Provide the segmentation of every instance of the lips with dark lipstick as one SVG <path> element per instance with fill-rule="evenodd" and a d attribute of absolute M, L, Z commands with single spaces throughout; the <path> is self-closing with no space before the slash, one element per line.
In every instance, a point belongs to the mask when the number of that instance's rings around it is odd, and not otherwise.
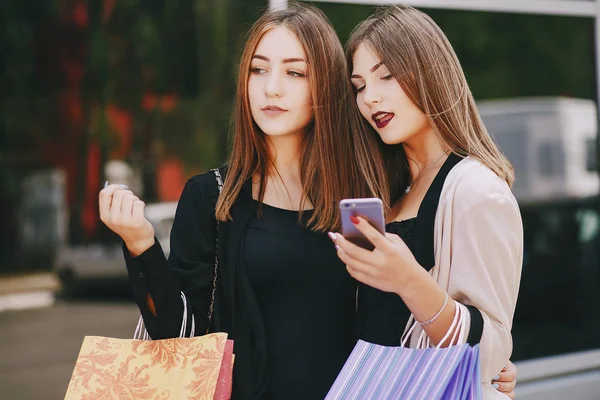
<path fill-rule="evenodd" d="M 390 121 L 394 118 L 395 114 L 393 113 L 386 112 L 382 111 L 379 111 L 373 114 L 372 115 L 372 119 L 375 123 L 376 125 L 379 129 L 383 128 L 388 125 Z"/>

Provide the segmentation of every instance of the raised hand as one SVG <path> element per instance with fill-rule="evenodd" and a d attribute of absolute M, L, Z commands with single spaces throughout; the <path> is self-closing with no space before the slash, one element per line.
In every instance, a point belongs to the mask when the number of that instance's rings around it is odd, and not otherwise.
<path fill-rule="evenodd" d="M 144 215 L 145 203 L 142 201 L 123 185 L 113 184 L 105 187 L 99 194 L 99 208 L 101 221 L 122 238 L 132 256 L 137 256 L 149 248 L 154 244 L 154 228 Z"/>

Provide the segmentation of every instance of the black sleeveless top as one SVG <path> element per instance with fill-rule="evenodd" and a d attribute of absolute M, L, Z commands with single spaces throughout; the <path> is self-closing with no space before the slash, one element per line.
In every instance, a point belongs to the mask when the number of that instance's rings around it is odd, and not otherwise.
<path fill-rule="evenodd" d="M 403 301 L 401 297 L 394 293 L 384 292 L 361 283 L 359 287 L 358 306 L 358 323 L 359 337 L 365 341 L 387 346 L 399 346 L 404 329 L 410 315 L 410 311 Z M 404 221 L 390 223 L 386 225 L 386 231 L 397 235 L 406 243 L 410 250 L 414 252 L 414 230 L 416 218 L 412 218 Z"/>
<path fill-rule="evenodd" d="M 334 245 L 326 234 L 312 231 L 298 223 L 298 212 L 278 208 L 263 204 L 261 218 L 255 215 L 250 218 L 242 250 L 248 275 L 259 305 L 266 333 L 268 366 L 270 379 L 261 400 L 307 400 L 324 398 L 354 346 L 355 338 L 353 333 L 356 289 L 356 283 L 347 272 L 345 266 L 337 256 Z M 305 211 L 302 216 L 305 221 L 312 215 L 312 211 Z"/>

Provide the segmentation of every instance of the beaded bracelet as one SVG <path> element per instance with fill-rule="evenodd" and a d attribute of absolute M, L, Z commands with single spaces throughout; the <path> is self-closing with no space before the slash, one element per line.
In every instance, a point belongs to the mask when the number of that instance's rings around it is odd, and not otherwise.
<path fill-rule="evenodd" d="M 425 326 L 430 324 L 436 320 L 441 314 L 445 308 L 448 302 L 449 297 L 447 292 L 445 292 L 445 296 L 443 304 L 438 312 L 430 319 L 423 322 L 416 321 L 418 322 L 420 326 Z"/>

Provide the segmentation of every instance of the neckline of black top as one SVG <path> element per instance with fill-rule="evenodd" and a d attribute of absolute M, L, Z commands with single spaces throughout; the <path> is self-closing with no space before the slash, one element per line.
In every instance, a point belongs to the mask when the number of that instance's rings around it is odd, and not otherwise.
<path fill-rule="evenodd" d="M 257 205 L 261 205 L 266 208 L 276 211 L 291 214 L 297 214 L 301 211 L 297 210 L 291 210 L 278 207 L 265 203 L 261 203 L 257 200 L 253 198 L 253 202 Z M 400 221 L 392 221 L 386 224 L 386 226 L 403 225 L 416 222 L 417 217 L 408 218 Z M 307 209 L 303 211 L 306 213 L 312 213 L 315 209 Z"/>
<path fill-rule="evenodd" d="M 288 213 L 292 213 L 296 214 L 300 213 L 300 210 L 294 210 L 286 209 L 278 207 L 262 202 L 262 203 L 255 199 L 253 199 L 253 202 L 258 206 L 260 206 L 274 210 Z M 313 209 L 306 209 L 302 211 L 305 213 L 311 213 L 314 211 L 314 207 Z"/>
<path fill-rule="evenodd" d="M 418 217 L 411 217 L 413 218 L 408 218 L 403 220 L 397 221 L 393 221 L 386 224 L 386 226 L 393 226 L 398 225 L 400 226 L 415 223 L 417 218 Z"/>

